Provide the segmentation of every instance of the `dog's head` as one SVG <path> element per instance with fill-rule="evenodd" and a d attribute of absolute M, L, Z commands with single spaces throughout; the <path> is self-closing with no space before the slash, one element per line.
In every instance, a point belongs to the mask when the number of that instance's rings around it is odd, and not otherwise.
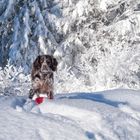
<path fill-rule="evenodd" d="M 53 56 L 49 55 L 39 55 L 36 59 L 33 64 L 34 69 L 40 70 L 42 73 L 53 72 L 51 71 L 56 71 L 57 69 L 58 62 L 57 61 Z"/>

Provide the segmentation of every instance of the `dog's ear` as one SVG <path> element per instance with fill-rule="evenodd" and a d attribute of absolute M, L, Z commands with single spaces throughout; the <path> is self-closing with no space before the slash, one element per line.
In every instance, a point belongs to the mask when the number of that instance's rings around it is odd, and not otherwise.
<path fill-rule="evenodd" d="M 41 68 L 41 56 L 39 55 L 35 60 L 33 63 L 31 73 L 31 79 L 34 80 L 34 79 L 36 76 L 36 75 Z"/>
<path fill-rule="evenodd" d="M 56 58 L 52 57 L 51 59 L 52 59 L 51 69 L 54 71 L 58 70 L 57 69 L 58 62 L 57 62 Z"/>
<path fill-rule="evenodd" d="M 40 69 L 41 68 L 41 64 L 40 59 L 41 61 L 41 56 L 39 55 L 35 60 L 33 63 L 33 68 L 36 69 Z"/>

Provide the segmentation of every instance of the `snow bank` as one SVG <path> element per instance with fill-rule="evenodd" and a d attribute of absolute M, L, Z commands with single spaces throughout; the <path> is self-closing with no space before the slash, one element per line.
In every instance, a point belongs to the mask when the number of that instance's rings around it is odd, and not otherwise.
<path fill-rule="evenodd" d="M 18 140 L 22 138 L 28 140 L 32 139 L 37 140 L 65 140 L 73 140 L 77 139 L 84 140 L 88 139 L 95 140 L 139 140 L 140 138 L 139 129 L 140 131 L 140 102 L 139 104 L 140 96 L 140 91 L 128 90 L 122 89 L 117 90 L 113 90 L 100 92 L 90 93 L 85 93 L 57 94 L 52 102 L 46 99 L 46 101 L 38 106 L 34 105 L 28 110 L 25 109 L 24 106 L 26 99 L 25 97 L 8 97 L 0 96 L 0 120 L 1 124 L 0 127 L 0 139 L 11 140 L 11 139 Z"/>
<path fill-rule="evenodd" d="M 81 128 L 73 122 L 60 116 L 55 116 L 55 114 L 46 115 L 41 113 L 37 114 L 29 112 L 22 111 L 22 112 L 16 109 L 16 106 L 19 105 L 19 106 L 23 104 L 25 100 L 21 97 L 22 98 L 12 98 L 0 97 L 0 123 L 1 121 L 0 130 L 0 139 L 11 140 L 11 139 L 16 140 L 22 139 L 25 140 L 32 140 L 30 139 L 37 140 L 57 140 L 72 140 L 76 139 L 87 140 L 86 132 Z"/>

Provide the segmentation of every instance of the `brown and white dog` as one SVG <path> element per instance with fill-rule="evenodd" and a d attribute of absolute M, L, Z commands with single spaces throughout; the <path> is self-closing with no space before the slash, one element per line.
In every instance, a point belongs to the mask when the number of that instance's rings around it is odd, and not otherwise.
<path fill-rule="evenodd" d="M 33 63 L 32 68 L 31 75 L 32 85 L 32 89 L 30 90 L 29 97 L 30 98 L 32 99 L 35 94 L 38 98 L 40 95 L 41 94 L 48 97 L 48 99 L 53 99 L 53 84 L 54 80 L 53 76 L 53 72 L 57 70 L 58 61 L 57 63 L 57 61 L 53 56 L 49 55 L 39 55 L 35 60 Z"/>

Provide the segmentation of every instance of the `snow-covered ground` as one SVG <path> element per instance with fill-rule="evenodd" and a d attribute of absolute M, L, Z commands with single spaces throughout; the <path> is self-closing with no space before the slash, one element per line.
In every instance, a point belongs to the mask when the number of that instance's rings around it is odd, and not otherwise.
<path fill-rule="evenodd" d="M 140 140 L 140 132 L 139 134 L 140 126 L 140 91 L 121 89 L 117 90 L 113 90 L 100 92 L 90 93 L 81 93 L 61 94 L 57 94 L 53 101 L 46 100 L 45 102 L 40 105 L 34 105 L 31 103 L 25 105 L 26 97 L 21 96 L 19 97 L 12 97 L 0 96 L 0 140 L 20 140 L 18 139 L 27 140 L 89 140 L 87 139 L 96 140 Z M 29 105 L 33 105 L 32 107 Z"/>
<path fill-rule="evenodd" d="M 0 0 L 0 140 L 80 140 L 84 139 L 99 140 L 140 140 L 140 90 L 140 62 L 140 0 L 98 0 L 96 1 L 90 0 L 5 0 Z M 43 104 L 37 106 L 32 102 L 27 100 L 27 94 L 31 86 L 31 80 L 30 76 L 32 64 L 36 57 L 42 54 L 52 54 L 57 60 L 59 65 L 57 71 L 54 75 L 54 92 L 62 94 L 56 94 L 53 101 L 46 100 Z M 109 89 L 124 88 L 115 90 L 105 91 Z M 91 91 L 102 91 L 103 92 L 93 92 Z M 131 88 L 136 90 L 127 90 Z"/>

